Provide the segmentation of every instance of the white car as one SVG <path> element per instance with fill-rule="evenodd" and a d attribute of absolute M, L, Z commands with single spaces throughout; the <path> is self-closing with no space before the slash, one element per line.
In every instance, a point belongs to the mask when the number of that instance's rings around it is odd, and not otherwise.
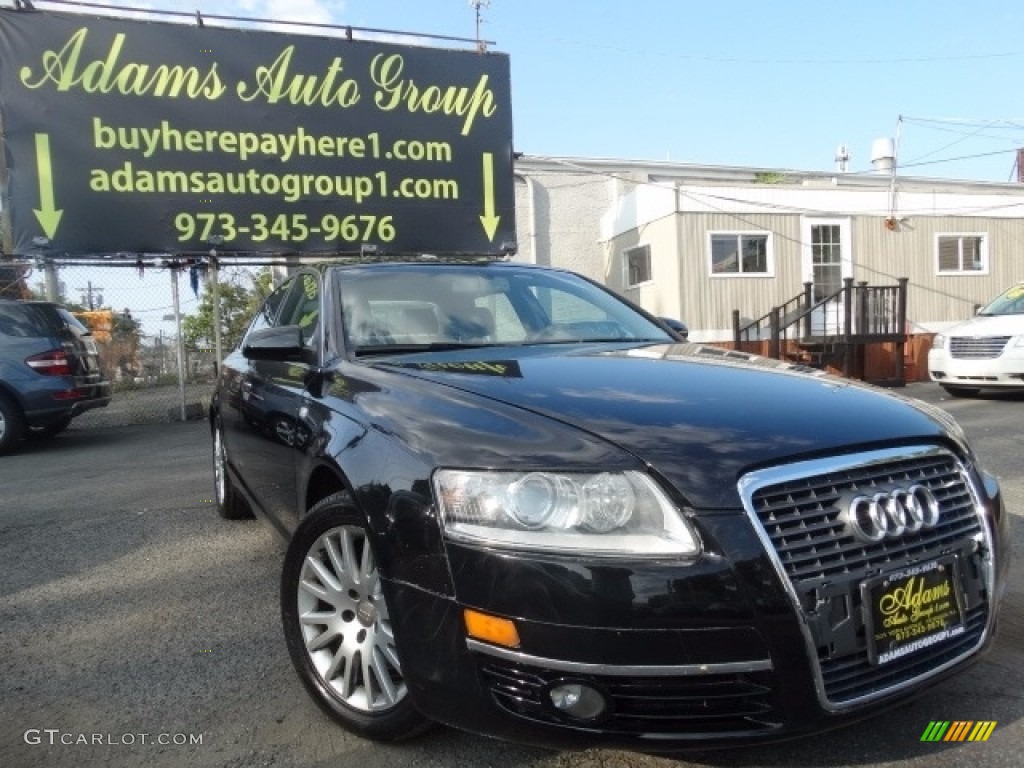
<path fill-rule="evenodd" d="M 983 388 L 1024 389 L 1024 281 L 1011 287 L 978 311 L 974 317 L 935 336 L 928 358 L 930 378 L 954 396 L 967 396 L 976 394 Z"/>

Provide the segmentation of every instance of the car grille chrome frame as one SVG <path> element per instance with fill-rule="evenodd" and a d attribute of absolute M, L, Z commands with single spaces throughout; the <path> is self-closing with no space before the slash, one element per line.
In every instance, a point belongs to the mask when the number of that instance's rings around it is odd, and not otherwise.
<path fill-rule="evenodd" d="M 994 359 L 1000 357 L 1012 336 L 996 336 L 984 337 L 954 336 L 949 339 L 949 346 L 950 356 L 955 359 Z"/>
<path fill-rule="evenodd" d="M 921 445 L 838 456 L 759 470 L 742 477 L 738 485 L 744 507 L 796 611 L 812 665 L 820 704 L 829 712 L 848 710 L 895 693 L 938 674 L 969 657 L 985 643 L 992 629 L 994 572 L 992 529 L 969 471 L 957 457 L 944 448 Z M 961 588 L 964 632 L 885 664 L 872 664 L 869 653 L 861 585 L 881 575 L 941 558 L 956 559 Z M 928 487 L 940 502 L 940 522 L 934 527 L 871 543 L 857 540 L 844 524 L 840 502 L 851 494 L 916 483 Z"/>

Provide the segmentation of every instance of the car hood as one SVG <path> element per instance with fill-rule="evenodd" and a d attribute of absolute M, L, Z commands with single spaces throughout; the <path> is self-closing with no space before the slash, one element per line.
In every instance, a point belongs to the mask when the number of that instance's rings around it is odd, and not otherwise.
<path fill-rule="evenodd" d="M 962 323 L 956 325 L 943 332 L 947 336 L 967 337 L 982 336 L 1012 336 L 1024 334 L 1024 315 L 1018 314 L 1010 315 L 976 316 Z"/>
<path fill-rule="evenodd" d="M 634 455 L 670 480 L 694 505 L 706 508 L 736 507 L 736 480 L 750 469 L 794 459 L 885 444 L 948 441 L 952 432 L 963 449 L 958 427 L 945 412 L 902 396 L 799 366 L 702 345 L 676 344 L 626 349 L 602 347 L 544 348 L 504 360 L 499 349 L 478 351 L 475 355 L 417 356 L 385 364 L 391 369 L 535 413 L 595 435 Z"/>

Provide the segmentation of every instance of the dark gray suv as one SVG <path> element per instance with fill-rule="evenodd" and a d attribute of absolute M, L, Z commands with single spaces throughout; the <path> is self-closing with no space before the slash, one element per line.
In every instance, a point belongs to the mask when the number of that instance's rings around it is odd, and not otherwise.
<path fill-rule="evenodd" d="M 110 400 L 110 383 L 102 374 L 96 343 L 89 330 L 69 312 L 58 304 L 34 301 L 0 300 L 0 454 L 9 451 L 24 437 L 50 437 L 64 430 L 75 416 L 89 409 L 106 406 Z"/>

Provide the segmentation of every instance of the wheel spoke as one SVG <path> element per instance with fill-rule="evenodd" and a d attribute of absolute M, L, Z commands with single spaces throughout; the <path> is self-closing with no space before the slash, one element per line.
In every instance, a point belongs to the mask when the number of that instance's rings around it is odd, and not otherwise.
<path fill-rule="evenodd" d="M 303 579 L 299 585 L 299 589 L 306 592 L 323 601 L 333 604 L 334 599 L 334 595 L 330 594 L 324 587 L 309 580 Z"/>
<path fill-rule="evenodd" d="M 355 551 L 355 544 L 354 537 L 347 529 L 341 532 L 340 541 L 342 549 L 341 556 L 345 565 L 345 572 L 348 579 L 353 586 L 359 586 L 360 582 L 359 575 L 355 567 L 358 560 Z"/>
<path fill-rule="evenodd" d="M 339 637 L 339 632 L 331 628 L 327 628 L 314 638 L 306 642 L 306 647 L 310 653 L 323 649 Z"/>
<path fill-rule="evenodd" d="M 306 563 L 315 573 L 322 584 L 330 590 L 340 593 L 343 589 L 342 586 L 336 578 L 320 560 L 318 556 L 314 555 L 308 555 L 306 559 Z"/>
<path fill-rule="evenodd" d="M 329 682 L 333 680 L 342 664 L 348 660 L 343 648 L 339 648 L 337 652 L 334 656 L 330 664 L 323 674 L 325 680 Z"/>
<path fill-rule="evenodd" d="M 397 673 L 401 671 L 400 663 L 393 644 L 378 642 L 376 645 L 377 650 L 381 653 L 386 660 Z"/>
<path fill-rule="evenodd" d="M 376 577 L 375 564 L 371 548 L 368 541 L 364 539 L 362 555 L 362 560 L 360 568 L 360 580 L 368 592 L 372 592 L 375 585 Z"/>
<path fill-rule="evenodd" d="M 356 667 L 355 658 L 349 656 L 340 680 L 342 698 L 343 697 L 346 701 L 352 697 L 354 690 L 354 671 Z M 339 653 L 343 652 L 339 649 Z"/>
<path fill-rule="evenodd" d="M 392 627 L 384 611 L 380 611 L 380 616 L 376 627 L 377 643 L 381 645 L 394 645 L 394 637 Z"/>
<path fill-rule="evenodd" d="M 384 698 L 387 706 L 393 705 L 398 698 L 398 692 L 390 676 L 386 661 L 382 654 L 376 652 L 372 654 L 372 663 L 373 675 L 378 687 Z"/>
<path fill-rule="evenodd" d="M 301 624 L 314 626 L 321 625 L 329 625 L 330 622 L 337 617 L 337 613 L 333 611 L 312 611 L 302 614 L 299 618 Z"/>
<path fill-rule="evenodd" d="M 340 578 L 344 578 L 347 574 L 348 570 L 343 559 L 343 554 L 339 551 L 337 540 L 332 536 L 327 536 L 324 542 L 326 551 L 334 571 Z"/>

